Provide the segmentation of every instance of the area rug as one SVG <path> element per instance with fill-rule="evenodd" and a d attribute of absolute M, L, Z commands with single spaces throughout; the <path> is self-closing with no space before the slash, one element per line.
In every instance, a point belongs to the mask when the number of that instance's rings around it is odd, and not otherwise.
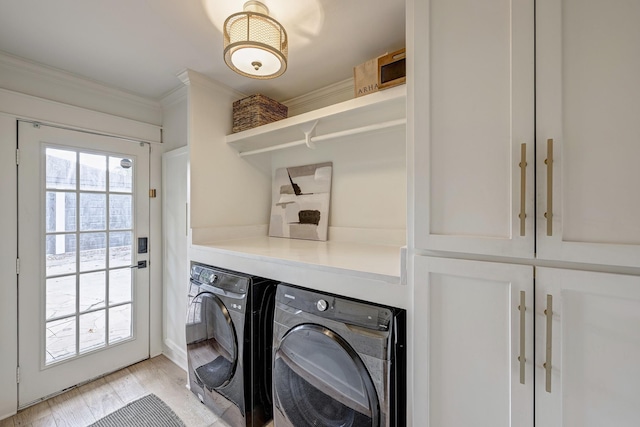
<path fill-rule="evenodd" d="M 153 394 L 150 394 L 130 403 L 90 425 L 89 427 L 122 427 L 126 426 L 145 427 L 186 427 L 182 421 L 163 401 Z"/>

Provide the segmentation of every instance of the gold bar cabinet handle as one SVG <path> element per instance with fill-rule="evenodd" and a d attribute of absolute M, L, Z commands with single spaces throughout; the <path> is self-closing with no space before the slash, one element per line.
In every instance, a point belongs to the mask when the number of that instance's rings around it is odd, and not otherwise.
<path fill-rule="evenodd" d="M 526 143 L 521 143 L 521 159 L 519 165 L 521 172 L 521 177 L 520 184 L 521 182 L 520 193 L 520 211 L 519 215 L 520 223 L 520 236 L 525 236 L 526 214 L 526 168 L 527 164 L 526 159 Z"/>
<path fill-rule="evenodd" d="M 520 383 L 525 385 L 525 364 L 526 360 L 525 355 L 525 346 L 526 340 L 525 333 L 526 335 L 525 320 L 526 309 L 525 302 L 525 291 L 520 291 L 520 304 L 518 308 L 520 312 L 520 344 L 518 362 L 519 360 L 520 376 Z"/>
<path fill-rule="evenodd" d="M 543 366 L 545 370 L 545 388 L 546 392 L 551 393 L 551 385 L 552 363 L 552 330 L 553 310 L 553 306 L 552 295 L 547 294 L 547 307 L 544 313 L 546 317 L 546 349 L 545 362 Z"/>
<path fill-rule="evenodd" d="M 547 157 L 544 162 L 547 168 L 547 209 L 544 215 L 546 219 L 547 223 L 547 236 L 552 236 L 553 199 L 553 139 L 547 139 Z"/>

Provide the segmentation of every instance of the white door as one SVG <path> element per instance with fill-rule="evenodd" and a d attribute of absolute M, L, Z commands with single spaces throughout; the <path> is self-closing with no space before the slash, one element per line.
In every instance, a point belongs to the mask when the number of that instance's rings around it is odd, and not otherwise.
<path fill-rule="evenodd" d="M 431 427 L 529 427 L 533 426 L 533 267 L 519 265 L 415 256 L 415 344 L 414 389 L 414 396 L 428 396 L 428 405 L 416 405 L 415 419 L 429 421 L 420 423 Z"/>
<path fill-rule="evenodd" d="M 415 130 L 415 247 L 422 249 L 533 258 L 534 251 L 534 0 L 507 2 L 500 0 L 429 0 L 421 19 L 421 25 L 416 24 L 415 50 L 417 55 L 414 72 L 416 91 L 414 100 Z"/>
<path fill-rule="evenodd" d="M 163 341 L 172 360 L 182 360 L 185 369 L 187 365 L 186 350 L 185 321 L 187 314 L 188 297 L 185 285 L 190 272 L 188 253 L 189 242 L 188 199 L 189 153 L 187 146 L 164 153 L 162 158 L 163 243 Z"/>
<path fill-rule="evenodd" d="M 19 408 L 64 389 L 149 357 L 149 268 L 131 268 L 149 257 L 137 239 L 148 237 L 149 229 L 149 145 L 108 137 L 21 122 L 19 126 L 18 222 L 19 286 Z"/>
<path fill-rule="evenodd" d="M 535 407 L 537 425 L 547 427 L 637 427 L 640 421 L 640 276 L 635 276 L 546 268 L 536 268 L 536 366 Z"/>
<path fill-rule="evenodd" d="M 538 0 L 536 4 L 536 100 L 538 192 L 537 256 L 544 259 L 640 267 L 640 192 L 637 187 L 640 182 L 640 119 L 640 17 L 640 2 L 608 2 L 600 0 Z"/>

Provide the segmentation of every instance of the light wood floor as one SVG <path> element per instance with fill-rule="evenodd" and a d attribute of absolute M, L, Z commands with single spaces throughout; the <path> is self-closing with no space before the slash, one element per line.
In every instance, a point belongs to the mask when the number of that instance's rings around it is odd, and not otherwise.
<path fill-rule="evenodd" d="M 0 427 L 16 427 L 20 426 L 39 427 L 85 427 L 128 403 L 150 393 L 154 393 L 168 405 L 183 421 L 189 427 L 227 427 L 227 425 L 205 407 L 186 387 L 187 373 L 164 356 L 159 356 L 134 365 L 82 386 L 69 391 L 21 411 L 13 417 L 0 421 Z"/>

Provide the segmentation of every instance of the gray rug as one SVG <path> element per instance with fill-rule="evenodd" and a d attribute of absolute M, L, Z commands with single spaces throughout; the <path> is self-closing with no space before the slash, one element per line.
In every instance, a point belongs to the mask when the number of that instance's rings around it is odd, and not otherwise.
<path fill-rule="evenodd" d="M 89 427 L 122 427 L 126 426 L 145 427 L 185 427 L 185 424 L 180 419 L 163 401 L 153 394 L 150 394 L 130 403 L 90 425 Z"/>

